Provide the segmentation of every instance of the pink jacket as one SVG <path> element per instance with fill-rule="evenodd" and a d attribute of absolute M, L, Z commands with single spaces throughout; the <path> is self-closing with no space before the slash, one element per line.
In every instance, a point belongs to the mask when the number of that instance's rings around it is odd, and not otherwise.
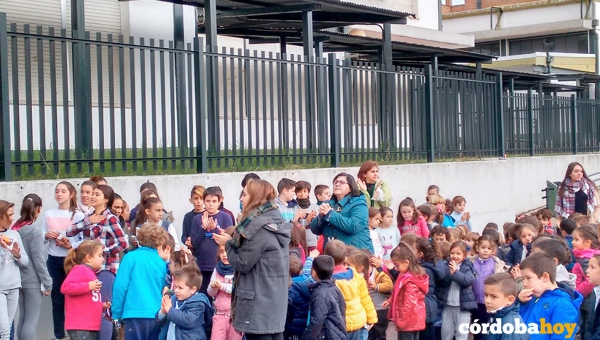
<path fill-rule="evenodd" d="M 408 233 L 416 233 L 419 237 L 428 238 L 429 236 L 429 230 L 427 226 L 427 222 L 423 216 L 419 216 L 417 224 L 413 225 L 410 220 L 404 222 L 404 226 L 399 226 L 400 231 L 401 235 Z"/>
<path fill-rule="evenodd" d="M 207 291 L 208 295 L 212 297 L 216 297 L 214 302 L 214 306 L 217 313 L 229 313 L 231 305 L 231 297 L 233 282 L 233 275 L 227 275 L 224 277 L 218 274 L 217 270 L 215 269 L 211 277 L 211 282 L 217 280 L 222 283 L 220 289 L 213 289 L 209 283 Z"/>
<path fill-rule="evenodd" d="M 582 250 L 574 249 L 573 252 L 575 256 L 576 262 L 571 272 L 576 275 L 576 290 L 583 295 L 584 298 L 590 295 L 595 285 L 591 284 L 588 280 L 587 276 L 585 272 L 587 269 L 589 261 L 595 254 L 600 254 L 600 250 L 592 249 L 588 249 Z"/>
<path fill-rule="evenodd" d="M 81 330 L 98 331 L 100 330 L 102 314 L 102 304 L 100 291 L 90 291 L 89 286 L 89 282 L 98 279 L 95 273 L 88 265 L 76 265 L 69 273 L 66 278 L 61 287 L 61 293 L 65 295 L 65 329 L 70 330 Z"/>

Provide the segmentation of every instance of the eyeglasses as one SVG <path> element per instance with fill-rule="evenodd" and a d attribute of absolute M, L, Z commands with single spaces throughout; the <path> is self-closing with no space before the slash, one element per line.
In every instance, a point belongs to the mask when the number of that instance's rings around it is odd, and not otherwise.
<path fill-rule="evenodd" d="M 347 184 L 348 184 L 348 182 L 343 180 L 337 180 L 333 182 L 334 187 L 335 186 L 339 185 L 340 186 Z"/>

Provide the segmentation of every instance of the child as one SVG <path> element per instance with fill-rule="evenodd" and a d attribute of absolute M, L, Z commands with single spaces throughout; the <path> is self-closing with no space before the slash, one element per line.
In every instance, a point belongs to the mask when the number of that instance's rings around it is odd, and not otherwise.
<path fill-rule="evenodd" d="M 438 194 L 429 197 L 429 204 L 435 205 L 437 210 L 437 215 L 435 219 L 435 222 L 445 227 L 452 228 L 455 226 L 455 221 L 450 215 L 446 213 L 446 201 L 443 197 Z"/>
<path fill-rule="evenodd" d="M 440 303 L 443 307 L 442 318 L 442 340 L 452 340 L 453 336 L 457 340 L 466 340 L 469 334 L 462 334 L 459 330 L 459 324 L 470 324 L 470 311 L 477 309 L 477 303 L 472 288 L 473 283 L 475 280 L 475 270 L 472 263 L 467 257 L 467 246 L 463 241 L 459 241 L 452 244 L 450 248 L 450 259 L 448 266 L 450 274 L 445 279 L 443 283 L 443 287 L 440 293 Z"/>
<path fill-rule="evenodd" d="M 379 209 L 382 219 L 379 228 L 375 229 L 379 237 L 379 241 L 382 246 L 383 256 L 382 254 L 382 259 L 386 260 L 390 260 L 391 251 L 399 244 L 401 236 L 398 228 L 393 225 L 393 211 L 387 207 L 383 207 Z"/>
<path fill-rule="evenodd" d="M 503 325 L 510 324 L 514 327 L 517 322 L 524 323 L 519 314 L 519 305 L 515 303 L 517 292 L 517 286 L 510 274 L 504 272 L 491 275 L 484 280 L 485 305 L 486 310 L 490 315 L 490 324 L 498 324 Z M 510 334 L 503 334 L 502 330 L 493 332 L 490 328 L 488 335 L 483 338 L 487 340 L 517 340 L 530 338 L 528 333 Z"/>
<path fill-rule="evenodd" d="M 574 220 L 576 223 L 578 227 L 584 225 L 586 225 L 590 223 L 590 221 L 589 217 L 580 213 L 573 213 L 567 218 Z"/>
<path fill-rule="evenodd" d="M 171 251 L 171 249 L 174 249 L 175 243 L 170 236 L 169 240 L 162 246 L 166 253 L 171 253 L 168 263 L 167 261 L 167 274 L 165 287 L 163 289 L 163 294 L 168 291 L 172 291 L 174 287 L 173 284 L 172 275 L 176 270 L 185 266 L 191 266 L 197 269 L 199 269 L 193 256 L 186 250 L 181 249 L 177 251 Z"/>
<path fill-rule="evenodd" d="M 430 204 L 433 204 L 430 202 L 430 198 L 435 195 L 439 195 L 439 187 L 436 185 L 430 185 L 427 190 L 426 202 Z"/>
<path fill-rule="evenodd" d="M 414 233 L 421 237 L 429 238 L 429 230 L 426 222 L 424 218 L 418 214 L 414 203 L 412 199 L 406 198 L 399 203 L 397 220 L 401 235 L 408 233 Z"/>
<path fill-rule="evenodd" d="M 336 281 L 331 278 L 334 272 L 335 264 L 334 259 L 326 255 L 315 257 L 312 266 L 312 270 L 311 274 L 316 283 L 310 285 L 311 296 L 310 299 L 310 309 L 311 311 L 310 320 L 302 336 L 302 340 L 325 339 L 338 340 L 349 339 L 346 335 L 346 304 L 341 291 L 336 285 Z M 327 243 L 328 248 L 331 242 Z"/>
<path fill-rule="evenodd" d="M 29 264 L 29 259 L 26 252 L 21 248 L 22 242 L 19 233 L 9 229 L 13 222 L 14 210 L 14 204 L 0 199 L 0 278 L 0 294 L 4 302 L 0 310 L 0 339 L 9 339 L 11 332 L 11 328 L 18 303 L 19 291 L 21 287 L 21 280 L 20 269 L 25 267 Z"/>
<path fill-rule="evenodd" d="M 494 229 L 492 230 L 498 231 L 498 225 L 496 223 L 492 222 L 488 222 L 484 228 L 484 230 L 487 229 Z"/>
<path fill-rule="evenodd" d="M 289 252 L 290 256 L 295 256 L 300 259 L 302 264 L 304 264 L 306 260 L 306 255 L 308 251 L 307 246 L 306 235 L 305 228 L 300 225 L 300 224 L 296 222 L 292 222 L 291 239 L 289 247 Z"/>
<path fill-rule="evenodd" d="M 182 225 L 182 235 L 181 240 L 188 248 L 192 248 L 191 238 L 192 224 L 193 219 L 198 215 L 204 213 L 204 202 L 203 197 L 205 189 L 202 185 L 196 185 L 192 188 L 191 195 L 189 201 L 193 206 L 193 210 L 185 214 Z"/>
<path fill-rule="evenodd" d="M 438 257 L 443 260 L 446 261 L 449 259 L 450 255 L 450 249 L 452 244 L 450 242 L 446 241 L 440 241 L 442 242 L 438 242 L 437 246 L 438 250 Z"/>
<path fill-rule="evenodd" d="M 556 234 L 556 230 L 552 225 L 551 220 L 552 216 L 552 212 L 548 209 L 543 208 L 545 209 L 541 209 L 536 212 L 536 217 L 544 227 L 544 231 L 549 234 L 551 235 L 555 235 Z"/>
<path fill-rule="evenodd" d="M 81 201 L 77 203 L 77 210 L 81 211 L 86 215 L 91 214 L 94 210 L 91 204 L 91 198 L 94 190 L 98 184 L 92 181 L 87 180 L 83 182 L 80 187 L 80 197 Z"/>
<path fill-rule="evenodd" d="M 204 294 L 198 292 L 202 279 L 198 270 L 190 266 L 185 266 L 173 272 L 174 288 L 174 294 L 171 298 L 167 293 L 162 298 L 160 309 L 156 315 L 159 326 L 162 325 L 160 333 L 160 339 L 190 339 L 207 340 L 207 331 L 212 325 L 213 310 L 210 302 Z"/>
<path fill-rule="evenodd" d="M 276 198 L 276 202 L 283 217 L 283 219 L 287 222 L 293 221 L 297 222 L 301 218 L 305 218 L 306 212 L 298 207 L 298 203 L 294 200 L 294 196 L 295 192 L 296 182 L 290 179 L 284 178 L 279 181 L 277 187 L 278 193 L 278 197 Z"/>
<path fill-rule="evenodd" d="M 589 261 L 593 256 L 600 253 L 600 245 L 596 228 L 589 226 L 581 226 L 576 228 L 573 234 L 573 251 L 576 263 L 575 264 L 572 271 L 577 277 L 576 284 L 576 290 L 586 298 L 592 291 L 594 286 L 588 282 L 585 273 L 587 269 Z"/>
<path fill-rule="evenodd" d="M 448 240 L 450 243 L 454 243 L 460 241 L 461 241 L 464 239 L 464 235 L 462 231 L 458 228 L 449 228 L 451 229 L 447 229 L 450 236 Z"/>
<path fill-rule="evenodd" d="M 316 205 L 310 202 L 310 196 L 311 184 L 305 181 L 297 181 L 295 188 L 296 200 L 300 209 L 302 209 L 307 212 L 306 216 L 299 219 L 298 223 L 305 229 L 307 246 L 309 251 L 315 249 L 317 244 L 317 236 L 313 234 L 310 228 L 310 223 L 317 215 L 318 211 Z"/>
<path fill-rule="evenodd" d="M 520 303 L 520 314 L 525 324 L 535 323 L 539 325 L 543 319 L 545 324 L 554 325 L 559 324 L 572 326 L 571 334 L 563 333 L 563 335 L 541 334 L 532 334 L 531 339 L 545 339 L 570 338 L 574 338 L 576 333 L 576 327 L 579 321 L 579 308 L 582 302 L 583 298 L 579 292 L 568 292 L 558 287 L 556 283 L 556 264 L 553 258 L 546 254 L 541 252 L 533 254 L 522 261 L 520 265 L 523 278 L 524 289 L 518 295 L 518 299 Z"/>
<path fill-rule="evenodd" d="M 433 205 L 428 204 L 425 204 L 418 206 L 417 209 L 421 215 L 425 218 L 429 231 L 431 231 L 433 227 L 437 226 L 438 224 L 435 220 L 435 219 L 437 215 L 437 208 Z"/>
<path fill-rule="evenodd" d="M 287 315 L 284 335 L 284 339 L 297 338 L 301 337 L 307 325 L 309 312 L 310 296 L 309 285 L 315 282 L 311 276 L 312 264 L 314 260 L 319 254 L 317 250 L 312 250 L 303 267 L 301 261 L 295 257 L 289 257 L 289 272 L 291 279 L 291 285 L 288 294 L 288 315 Z"/>
<path fill-rule="evenodd" d="M 436 225 L 438 226 L 433 227 L 430 235 L 433 235 L 433 241 L 437 243 L 444 241 L 449 241 L 450 237 L 450 233 L 449 233 L 447 228 L 440 225 Z"/>
<path fill-rule="evenodd" d="M 176 230 L 173 224 L 168 220 L 163 219 L 164 211 L 163 204 L 159 198 L 154 197 L 150 197 L 144 201 L 143 205 L 144 209 L 138 211 L 138 215 L 136 218 L 136 222 L 145 221 L 142 223 L 136 223 L 136 232 L 144 225 L 158 225 L 164 229 L 172 236 L 176 243 L 176 250 L 178 250 L 180 246 L 179 241 Z"/>
<path fill-rule="evenodd" d="M 508 268 L 505 268 L 505 263 L 494 255 L 497 250 L 497 242 L 489 236 L 482 236 L 478 238 L 474 247 L 476 254 L 471 260 L 478 275 L 476 277 L 472 287 L 475 297 L 477 305 L 477 309 L 473 313 L 473 319 L 477 319 L 479 324 L 484 324 L 488 322 L 489 316 L 485 304 L 484 281 L 490 276 L 497 273 L 506 272 Z M 479 333 L 480 334 L 474 334 L 474 339 L 478 340 L 483 338 L 483 334 Z"/>
<path fill-rule="evenodd" d="M 401 242 L 405 243 L 414 249 L 416 243 L 419 238 L 420 237 L 416 234 L 412 233 L 409 233 L 402 236 Z"/>
<path fill-rule="evenodd" d="M 148 181 L 142 184 L 139 191 L 140 193 L 140 199 L 141 197 L 140 203 L 143 199 L 144 194 L 147 190 L 153 192 L 158 198 L 158 191 L 156 187 L 153 183 Z M 130 217 L 128 221 L 131 225 L 135 219 L 139 210 L 139 209 L 143 209 L 141 204 L 133 208 L 130 213 Z"/>
<path fill-rule="evenodd" d="M 36 326 L 40 315 L 43 294 L 40 294 L 40 286 L 45 296 L 49 295 L 52 284 L 52 279 L 49 274 L 46 264 L 47 253 L 44 248 L 42 231 L 33 223 L 37 221 L 42 205 L 42 199 L 37 194 L 28 194 L 23 200 L 21 207 L 20 216 L 19 220 L 14 224 L 11 230 L 17 231 L 22 240 L 22 245 L 23 251 L 29 256 L 29 262 L 27 266 L 20 268 L 21 282 L 21 288 L 19 292 L 19 309 L 20 315 L 17 330 L 17 339 L 35 339 Z"/>
<path fill-rule="evenodd" d="M 171 255 L 161 246 L 167 242 L 169 235 L 162 227 L 155 225 L 145 225 L 138 232 L 138 240 L 141 247 L 130 252 L 124 258 L 121 264 L 113 286 L 112 314 L 114 320 L 123 320 L 125 332 L 125 340 L 144 339 L 155 339 L 161 330 L 156 325 L 154 318 L 157 310 L 161 309 L 162 290 L 167 272 L 166 262 Z"/>
<path fill-rule="evenodd" d="M 368 335 L 368 332 L 364 325 L 372 325 L 376 324 L 378 320 L 376 311 L 372 301 L 368 294 L 368 287 L 364 278 L 353 268 L 347 268 L 343 266 L 346 259 L 346 247 L 344 243 L 338 240 L 332 240 L 326 243 L 325 254 L 331 256 L 335 262 L 335 267 L 333 273 L 333 277 L 337 286 L 342 292 L 347 307 L 346 314 L 346 329 L 349 340 L 365 339 Z"/>
<path fill-rule="evenodd" d="M 566 268 L 563 264 L 566 262 L 571 262 L 567 259 L 570 257 L 570 252 L 565 243 L 558 239 L 546 238 L 535 240 L 532 246 L 532 253 L 537 252 L 543 252 L 549 255 L 554 259 L 557 266 L 556 273 L 556 280 L 557 284 L 560 287 L 565 289 L 576 290 L 576 285 L 577 277 L 575 274 L 568 272 Z"/>
<path fill-rule="evenodd" d="M 316 186 L 315 185 L 314 193 L 317 200 L 316 205 L 316 210 L 322 203 L 328 203 L 331 199 L 332 195 L 329 186 L 321 184 Z M 324 252 L 323 246 L 324 242 L 324 236 L 322 235 L 317 238 L 317 249 L 320 253 Z"/>
<path fill-rule="evenodd" d="M 399 271 L 400 275 L 395 283 L 391 298 L 384 302 L 383 307 L 389 307 L 388 318 L 395 323 L 399 340 L 410 339 L 419 339 L 419 331 L 424 330 L 426 326 L 426 314 L 425 297 L 428 292 L 429 286 L 429 279 L 425 271 L 419 264 L 412 248 L 401 241 L 399 246 L 392 251 L 391 258 L 394 263 L 395 269 Z"/>
<path fill-rule="evenodd" d="M 368 226 L 370 234 L 374 249 L 374 255 L 379 257 L 383 257 L 383 249 L 382 244 L 380 240 L 379 235 L 376 230 L 379 228 L 381 221 L 381 214 L 379 209 L 375 208 L 369 208 L 369 222 Z"/>
<path fill-rule="evenodd" d="M 570 219 L 566 219 L 561 221 L 559 227 L 562 232 L 562 236 L 563 236 L 571 252 L 571 262 L 565 265 L 568 271 L 572 271 L 575 263 L 575 257 L 573 253 L 572 254 L 573 248 L 573 244 L 572 246 L 573 238 L 572 234 L 577 227 L 576 221 Z"/>
<path fill-rule="evenodd" d="M 470 252 L 470 256 L 474 256 L 477 255 L 476 244 L 480 236 L 478 233 L 474 232 L 467 232 L 465 236 L 464 240 L 467 244 Z"/>
<path fill-rule="evenodd" d="M 202 286 L 198 289 L 202 294 L 207 294 L 207 290 L 210 279 L 217 264 L 218 249 L 218 245 L 214 240 L 212 234 L 220 234 L 226 229 L 233 225 L 231 217 L 226 213 L 218 209 L 221 202 L 220 189 L 218 190 L 214 187 L 209 187 L 204 191 L 203 198 L 205 209 L 204 213 L 195 217 L 192 222 L 191 237 L 192 253 L 196 259 L 202 275 Z"/>
<path fill-rule="evenodd" d="M 101 298 L 100 289 L 103 283 L 96 277 L 96 272 L 100 270 L 104 261 L 102 244 L 96 241 L 84 241 L 76 248 L 71 248 L 65 262 L 65 271 L 68 275 L 62 284 L 60 292 L 65 295 L 65 311 L 66 321 L 65 326 L 71 340 L 78 340 L 99 339 L 99 334 L 101 326 L 103 305 Z M 104 307 L 109 307 L 107 303 Z"/>
<path fill-rule="evenodd" d="M 425 271 L 429 279 L 429 288 L 425 300 L 426 312 L 425 329 L 419 332 L 419 338 L 427 340 L 435 339 L 435 332 L 434 323 L 438 316 L 438 301 L 437 296 L 439 292 L 440 282 L 448 275 L 447 268 L 442 260 L 438 260 L 436 242 L 431 242 L 427 239 L 423 238 L 419 238 L 415 245 L 415 252 L 421 266 Z"/>
<path fill-rule="evenodd" d="M 589 265 L 586 274 L 588 276 L 589 282 L 595 286 L 590 296 L 584 299 L 581 309 L 582 323 L 581 322 L 582 332 L 582 339 L 586 340 L 589 339 L 600 339 L 600 315 L 597 311 L 597 302 L 600 295 L 600 255 L 596 255 L 589 260 Z"/>
<path fill-rule="evenodd" d="M 452 204 L 453 210 L 450 215 L 455 221 L 455 226 L 464 225 L 468 226 L 468 230 L 471 230 L 470 217 L 470 213 L 465 211 L 466 201 L 465 197 L 459 196 L 455 196 L 452 200 Z"/>
<path fill-rule="evenodd" d="M 511 248 L 507 256 L 506 261 L 507 265 L 511 266 L 519 264 L 521 262 L 528 256 L 531 249 L 531 243 L 533 239 L 537 234 L 537 228 L 530 224 L 518 224 L 513 228 L 518 228 L 518 239 L 517 239 L 511 243 Z"/>

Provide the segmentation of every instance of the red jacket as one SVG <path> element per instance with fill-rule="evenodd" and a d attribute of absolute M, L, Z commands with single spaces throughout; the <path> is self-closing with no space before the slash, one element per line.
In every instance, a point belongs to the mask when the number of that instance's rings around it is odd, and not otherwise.
<path fill-rule="evenodd" d="M 90 291 L 89 286 L 89 282 L 98 279 L 93 270 L 88 265 L 75 265 L 67 276 L 61 287 L 61 293 L 65 295 L 65 329 L 70 330 L 75 330 L 100 331 L 102 316 L 102 304 L 100 291 Z"/>
<path fill-rule="evenodd" d="M 427 275 L 413 276 L 409 271 L 396 280 L 392 295 L 389 301 L 390 303 L 388 314 L 388 319 L 396 324 L 397 330 L 408 332 L 424 330 L 426 326 L 426 315 L 425 296 L 427 295 L 429 287 L 429 278 Z"/>

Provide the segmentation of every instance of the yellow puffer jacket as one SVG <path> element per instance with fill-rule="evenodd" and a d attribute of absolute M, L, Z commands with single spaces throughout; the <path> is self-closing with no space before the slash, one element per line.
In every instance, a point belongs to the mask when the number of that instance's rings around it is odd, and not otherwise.
<path fill-rule="evenodd" d="M 346 305 L 346 327 L 347 333 L 361 329 L 367 324 L 376 324 L 378 321 L 375 307 L 371 299 L 366 281 L 354 268 L 350 268 L 345 272 L 338 273 L 333 275 L 337 286 L 343 294 Z"/>

